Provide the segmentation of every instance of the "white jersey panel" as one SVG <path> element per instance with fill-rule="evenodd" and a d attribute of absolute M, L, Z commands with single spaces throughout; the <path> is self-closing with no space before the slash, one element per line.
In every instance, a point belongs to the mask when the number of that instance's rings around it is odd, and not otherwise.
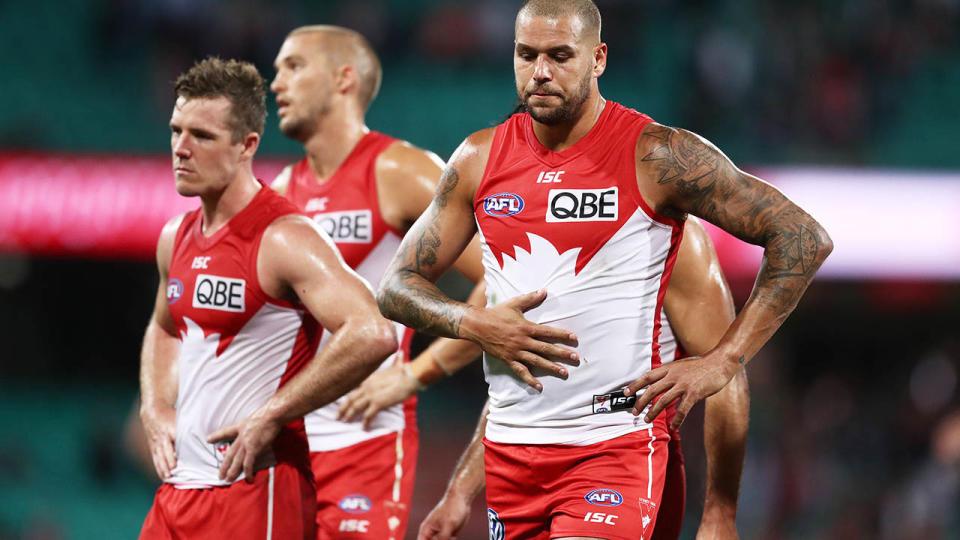
<path fill-rule="evenodd" d="M 356 421 L 346 422 L 337 420 L 337 413 L 341 404 L 346 400 L 346 395 L 333 402 L 304 416 L 304 422 L 311 452 L 336 450 L 403 429 L 406 423 L 402 403 L 381 411 L 372 422 L 370 429 L 363 429 L 362 419 L 358 417 Z M 359 275 L 376 288 L 384 276 L 386 269 L 400 245 L 401 238 L 392 232 L 387 232 L 378 244 L 355 270 Z M 377 370 L 386 369 L 396 362 L 404 360 L 399 351 L 385 360 Z M 407 328 L 394 322 L 399 348 Z M 320 345 L 321 350 L 331 334 L 325 328 Z"/>
<path fill-rule="evenodd" d="M 528 232 L 531 252 L 516 247 L 516 260 L 504 253 L 502 269 L 481 235 L 488 301 L 493 304 L 542 288 L 547 289 L 547 298 L 541 305 L 524 314 L 531 321 L 574 331 L 579 339 L 580 366 L 569 368 L 569 378 L 564 380 L 543 372 L 533 372 L 544 386 L 541 394 L 529 387 L 499 360 L 484 353 L 484 369 L 489 386 L 490 406 L 486 436 L 493 442 L 513 444 L 556 444 L 587 445 L 648 428 L 650 424 L 624 410 L 608 413 L 593 413 L 593 396 L 618 391 L 651 369 L 655 312 L 666 260 L 671 247 L 672 227 L 656 222 L 638 208 L 624 224 L 600 249 L 577 275 L 575 267 L 580 247 L 561 253 L 546 239 Z"/>
<path fill-rule="evenodd" d="M 189 318 L 184 317 L 188 332 L 182 333 L 178 359 L 179 385 L 177 405 L 176 466 L 167 482 L 183 487 L 223 486 L 229 484 L 219 479 L 219 467 L 227 446 L 207 443 L 206 438 L 215 431 L 245 419 L 276 393 L 282 376 L 287 369 L 297 337 L 302 325 L 304 312 L 267 303 L 251 318 L 220 355 L 216 354 L 221 336 L 216 333 L 205 336 L 204 330 Z M 237 481 L 244 479 L 242 473 Z"/>

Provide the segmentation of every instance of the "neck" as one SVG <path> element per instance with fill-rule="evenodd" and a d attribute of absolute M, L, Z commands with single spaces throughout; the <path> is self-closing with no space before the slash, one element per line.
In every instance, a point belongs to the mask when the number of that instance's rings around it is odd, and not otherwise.
<path fill-rule="evenodd" d="M 370 131 L 363 121 L 362 116 L 351 114 L 346 107 L 333 107 L 330 112 L 320 123 L 317 130 L 304 144 L 305 151 L 312 170 L 318 182 L 327 181 L 342 164 L 359 141 Z"/>
<path fill-rule="evenodd" d="M 248 166 L 240 171 L 234 179 L 229 183 L 225 189 L 217 193 L 201 196 L 203 219 L 203 225 L 202 230 L 205 236 L 209 236 L 213 234 L 248 205 L 260 190 L 261 186 L 256 180 L 252 172 L 252 168 Z"/>
<path fill-rule="evenodd" d="M 535 136 L 543 146 L 553 151 L 561 151 L 573 145 L 585 136 L 597 122 L 604 108 L 606 101 L 598 92 L 592 92 L 581 108 L 578 116 L 569 122 L 555 125 L 547 125 L 533 120 L 533 128 Z"/>

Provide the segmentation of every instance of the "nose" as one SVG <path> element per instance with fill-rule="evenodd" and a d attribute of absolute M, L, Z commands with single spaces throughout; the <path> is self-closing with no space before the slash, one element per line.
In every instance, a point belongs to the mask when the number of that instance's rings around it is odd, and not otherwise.
<path fill-rule="evenodd" d="M 543 55 L 539 55 L 536 60 L 533 74 L 533 78 L 539 83 L 546 82 L 552 80 L 552 74 L 550 68 L 548 59 Z"/>
<path fill-rule="evenodd" d="M 182 133 L 173 140 L 172 149 L 175 156 L 181 159 L 188 159 L 192 154 L 188 142 L 189 135 Z"/>
<path fill-rule="evenodd" d="M 274 78 L 270 85 L 270 90 L 275 93 L 279 93 L 283 88 L 283 84 L 279 72 Z"/>

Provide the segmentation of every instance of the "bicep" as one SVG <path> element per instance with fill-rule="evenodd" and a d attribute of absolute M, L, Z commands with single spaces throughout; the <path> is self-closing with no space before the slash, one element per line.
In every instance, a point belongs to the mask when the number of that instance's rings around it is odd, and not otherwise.
<path fill-rule="evenodd" d="M 649 188 L 658 192 L 667 208 L 679 213 L 689 213 L 707 220 L 742 240 L 755 244 L 765 244 L 774 231 L 773 224 L 777 219 L 804 212 L 773 186 L 739 169 L 717 148 L 707 140 L 691 132 L 659 125 L 650 125 L 644 131 L 640 141 L 644 146 L 638 168 L 648 180 Z"/>
<path fill-rule="evenodd" d="M 462 181 L 460 172 L 456 166 L 451 163 L 444 171 L 429 207 L 417 220 L 406 235 L 398 252 L 396 261 L 400 269 L 414 272 L 434 281 L 455 262 L 476 232 L 472 203 L 473 192 L 470 188 L 470 179 Z"/>
<path fill-rule="evenodd" d="M 709 236 L 700 224 L 692 220 L 687 223 L 669 287 L 664 300 L 664 309 L 680 343 L 689 354 L 698 355 L 705 353 L 718 343 L 735 317 L 733 299 Z"/>

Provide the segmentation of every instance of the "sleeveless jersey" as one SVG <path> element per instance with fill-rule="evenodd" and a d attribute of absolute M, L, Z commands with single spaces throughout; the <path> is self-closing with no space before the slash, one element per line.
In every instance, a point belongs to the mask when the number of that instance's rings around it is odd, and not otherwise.
<path fill-rule="evenodd" d="M 292 204 L 264 186 L 250 203 L 211 236 L 203 236 L 201 209 L 185 214 L 175 237 L 167 287 L 167 301 L 180 338 L 178 361 L 179 385 L 176 408 L 176 443 L 177 465 L 167 482 L 186 488 L 228 485 L 218 478 L 218 470 L 229 444 L 209 444 L 205 439 L 213 432 L 247 418 L 312 359 L 316 352 L 322 328 L 301 306 L 268 296 L 260 286 L 257 273 L 257 260 L 261 238 L 266 228 L 278 217 L 299 212 Z M 289 462 L 309 473 L 308 451 L 302 419 L 284 426 L 274 443 L 268 461 Z"/>
<path fill-rule="evenodd" d="M 326 182 L 317 182 L 306 158 L 292 165 L 286 195 L 294 204 L 312 218 L 330 235 L 349 266 L 376 289 L 400 244 L 403 234 L 386 223 L 381 214 L 375 175 L 376 158 L 397 139 L 372 131 L 360 140 L 343 163 Z M 369 430 L 364 430 L 361 422 L 342 422 L 337 420 L 337 411 L 345 397 L 305 416 L 305 423 L 311 451 L 328 451 L 345 447 L 406 428 L 415 429 L 416 395 L 406 402 L 381 411 L 374 420 Z M 397 323 L 395 328 L 399 339 L 398 353 L 388 358 L 379 368 L 384 369 L 397 362 L 407 360 L 413 332 Z M 324 332 L 323 342 L 328 338 L 329 332 Z"/>
<path fill-rule="evenodd" d="M 524 315 L 533 322 L 571 330 L 578 334 L 581 365 L 570 368 L 567 381 L 537 372 L 543 386 L 542 394 L 529 387 L 500 361 L 485 354 L 484 365 L 491 400 L 486 438 L 498 443 L 587 445 L 651 427 L 641 417 L 630 415 L 623 399 L 615 394 L 644 373 L 661 364 L 660 343 L 662 302 L 682 235 L 683 223 L 659 216 L 644 201 L 637 186 L 634 149 L 643 127 L 653 120 L 646 116 L 609 100 L 592 130 L 572 147 L 555 153 L 537 141 L 529 114 L 516 114 L 497 128 L 486 168 L 473 205 L 481 238 L 488 301 L 491 305 L 545 287 L 547 300 Z"/>

